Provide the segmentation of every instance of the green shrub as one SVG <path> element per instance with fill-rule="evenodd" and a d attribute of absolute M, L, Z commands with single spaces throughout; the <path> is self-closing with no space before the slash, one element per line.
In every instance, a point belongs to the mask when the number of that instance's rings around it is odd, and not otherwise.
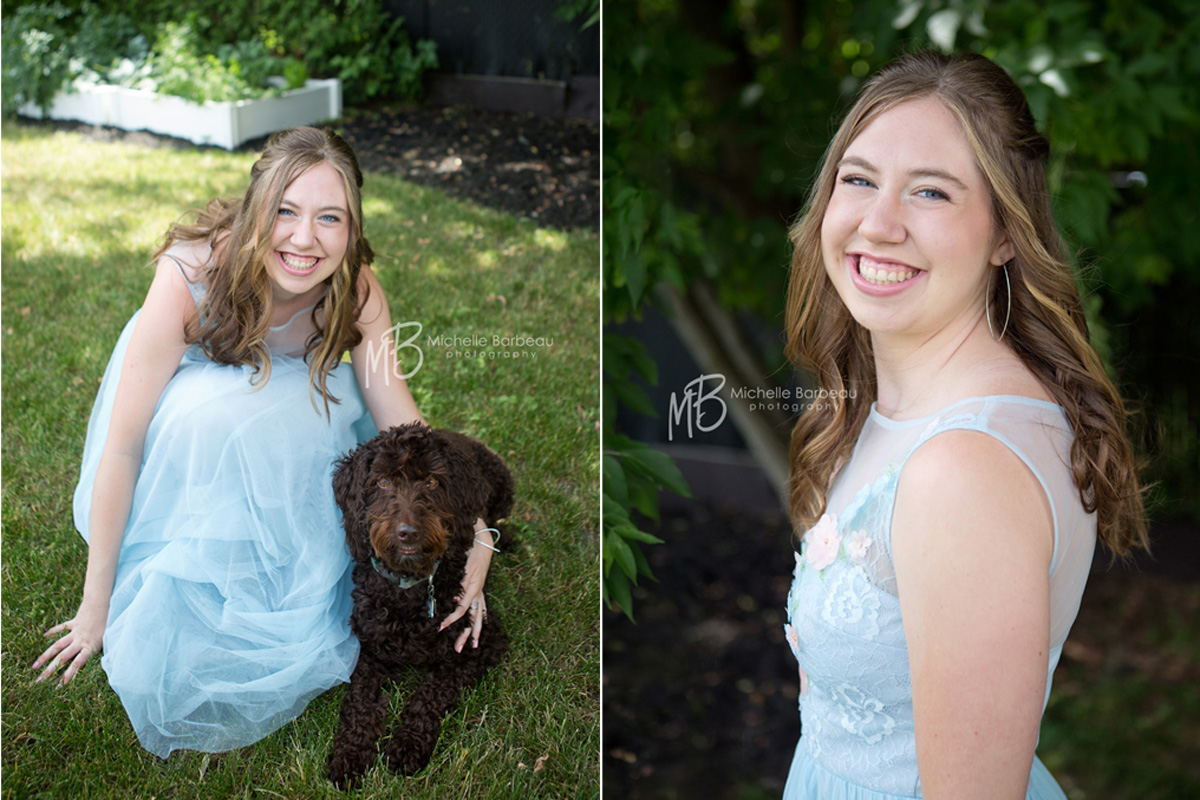
<path fill-rule="evenodd" d="M 3 80 L 0 84 L 4 115 L 9 116 L 23 103 L 30 101 L 44 107 L 70 78 L 69 58 L 64 44 L 71 37 L 64 23 L 71 13 L 64 5 L 54 3 L 41 6 L 23 6 L 16 13 L 5 17 L 0 34 L 2 41 Z"/>
<path fill-rule="evenodd" d="M 261 39 L 218 46 L 216 55 L 202 55 L 203 49 L 190 24 L 169 22 L 163 24 L 149 60 L 150 81 L 156 91 L 201 102 L 208 100 L 233 101 L 276 94 L 283 90 L 302 86 L 307 79 L 307 72 L 302 62 L 272 54 Z M 273 76 L 290 74 L 295 81 L 285 80 L 285 86 L 275 86 L 268 81 Z"/>
<path fill-rule="evenodd" d="M 427 39 L 412 43 L 402 19 L 389 15 L 378 0 L 343 0 L 335 5 L 313 0 L 271 0 L 244 2 L 213 0 L 187 6 L 155 0 L 85 0 L 78 2 L 18 5 L 13 12 L 6 6 L 3 27 L 3 115 L 10 116 L 26 101 L 45 107 L 59 91 L 75 83 L 106 83 L 150 89 L 196 101 L 248 99 L 302 85 L 311 76 L 341 78 L 344 101 L 351 105 L 382 98 L 420 99 L 424 72 L 437 66 L 436 45 Z M 282 76 L 283 87 L 269 79 Z"/>
<path fill-rule="evenodd" d="M 381 98 L 420 99 L 424 71 L 438 67 L 435 44 L 427 39 L 413 43 L 400 18 L 387 13 L 381 0 L 340 0 L 334 4 L 322 0 L 208 0 L 191 5 L 190 18 L 198 36 L 212 47 L 239 40 L 247 30 L 257 30 L 274 51 L 302 60 L 314 77 L 342 79 L 344 101 L 351 105 Z M 177 4 L 160 0 L 148 0 L 147 15 L 154 20 L 175 20 L 184 16 Z M 131 0 L 102 0 L 108 6 L 120 11 L 132 7 Z"/>

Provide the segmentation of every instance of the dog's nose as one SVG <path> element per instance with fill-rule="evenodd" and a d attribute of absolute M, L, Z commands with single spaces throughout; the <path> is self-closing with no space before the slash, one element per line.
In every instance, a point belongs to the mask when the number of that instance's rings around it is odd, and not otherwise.
<path fill-rule="evenodd" d="M 396 526 L 397 532 L 402 539 L 406 539 L 417 532 L 416 526 L 408 523 L 401 523 Z"/>

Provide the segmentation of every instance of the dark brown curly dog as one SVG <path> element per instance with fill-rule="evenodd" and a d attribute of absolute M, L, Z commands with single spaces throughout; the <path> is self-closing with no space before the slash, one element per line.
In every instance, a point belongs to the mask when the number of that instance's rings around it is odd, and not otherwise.
<path fill-rule="evenodd" d="M 479 441 L 461 434 L 416 423 L 386 430 L 339 462 L 334 477 L 335 498 L 342 510 L 347 541 L 355 563 L 351 628 L 361 643 L 361 653 L 343 701 L 338 728 L 328 763 L 329 779 L 344 789 L 372 765 L 386 720 L 382 683 L 405 667 L 427 668 L 428 677 L 407 702 L 384 753 L 391 769 L 410 775 L 424 767 L 431 757 L 445 714 L 455 705 L 462 690 L 476 682 L 500 660 L 507 643 L 497 616 L 489 613 L 476 649 L 467 644 L 459 654 L 454 648 L 457 637 L 470 626 L 470 613 L 444 631 L 437 630 L 461 591 L 468 552 L 474 543 L 474 522 L 481 517 L 492 526 L 511 509 L 513 480 L 501 458 Z"/>

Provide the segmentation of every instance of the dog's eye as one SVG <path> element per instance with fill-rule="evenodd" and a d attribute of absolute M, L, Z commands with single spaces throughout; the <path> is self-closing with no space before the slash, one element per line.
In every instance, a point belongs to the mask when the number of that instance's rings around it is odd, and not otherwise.
<path fill-rule="evenodd" d="M 426 482 L 426 486 L 431 489 L 436 487 L 438 484 L 437 478 L 430 476 Z"/>
<path fill-rule="evenodd" d="M 388 478 L 384 477 L 380 477 L 377 482 L 378 486 L 385 489 L 391 487 L 391 482 Z"/>

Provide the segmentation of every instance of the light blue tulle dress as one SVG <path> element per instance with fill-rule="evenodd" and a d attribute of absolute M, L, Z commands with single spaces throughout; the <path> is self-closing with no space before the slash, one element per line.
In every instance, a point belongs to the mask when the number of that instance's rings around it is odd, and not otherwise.
<path fill-rule="evenodd" d="M 1022 397 L 985 397 L 956 402 L 932 417 L 897 422 L 872 410 L 851 457 L 836 478 L 827 504 L 828 512 L 804 537 L 788 599 L 786 634 L 799 663 L 801 731 L 784 795 L 787 800 L 891 800 L 923 796 L 917 766 L 909 663 L 891 554 L 890 526 L 899 478 L 908 457 L 928 439 L 950 429 L 985 432 L 1005 444 L 1025 462 L 1047 491 L 1054 520 L 1054 549 L 1050 569 L 1050 634 L 1046 694 L 1064 642 L 1077 613 L 1094 552 L 1096 533 L 1095 515 L 1085 513 L 1068 468 L 1072 433 L 1059 406 Z M 1041 762 L 1035 758 L 1027 792 L 1028 800 L 1064 800 L 1065 795 Z"/>
<path fill-rule="evenodd" d="M 333 461 L 375 432 L 352 369 L 345 363 L 330 374 L 328 384 L 339 404 L 330 403 L 330 419 L 310 401 L 308 368 L 303 359 L 303 343 L 312 329 L 310 309 L 270 332 L 271 379 L 259 389 L 250 384 L 252 368 L 215 364 L 196 345 L 189 349 L 163 393 L 146 434 L 143 459 L 120 552 L 101 662 L 144 748 L 163 758 L 176 749 L 220 752 L 253 743 L 295 718 L 315 696 L 348 679 L 358 655 L 358 642 L 349 630 L 351 565 L 331 487 Z M 80 480 L 74 495 L 74 522 L 86 541 L 89 537 L 89 514 L 96 471 L 105 442 L 124 355 L 137 318 L 136 313 L 121 335 L 106 369 L 89 423 Z M 180 265 L 198 304 L 204 287 Z"/>

